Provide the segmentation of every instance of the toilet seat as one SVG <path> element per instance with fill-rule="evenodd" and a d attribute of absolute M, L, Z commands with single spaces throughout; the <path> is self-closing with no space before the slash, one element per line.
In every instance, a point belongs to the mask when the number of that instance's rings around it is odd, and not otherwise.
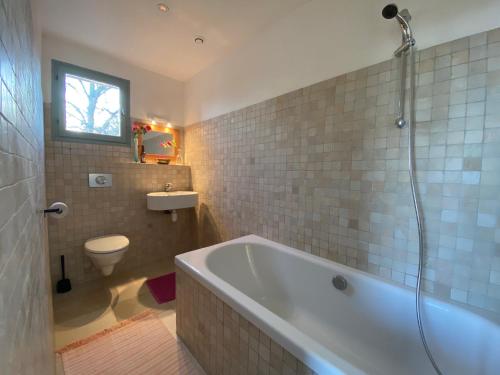
<path fill-rule="evenodd" d="M 126 236 L 120 235 L 107 235 L 90 239 L 85 242 L 85 249 L 89 252 L 96 254 L 107 254 L 124 250 L 129 246 L 129 240 Z"/>

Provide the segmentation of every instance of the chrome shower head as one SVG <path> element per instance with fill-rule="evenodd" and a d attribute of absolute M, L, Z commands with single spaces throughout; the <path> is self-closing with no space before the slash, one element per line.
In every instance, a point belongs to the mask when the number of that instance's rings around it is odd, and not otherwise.
<path fill-rule="evenodd" d="M 407 9 L 405 9 L 400 12 L 396 4 L 389 4 L 383 8 L 382 12 L 382 16 L 386 19 L 391 19 L 395 18 L 398 22 L 400 26 L 402 33 L 402 39 L 403 43 L 394 53 L 394 55 L 399 56 L 409 48 L 415 44 L 415 40 L 413 38 L 412 31 L 409 23 L 411 19 L 411 15 Z"/>

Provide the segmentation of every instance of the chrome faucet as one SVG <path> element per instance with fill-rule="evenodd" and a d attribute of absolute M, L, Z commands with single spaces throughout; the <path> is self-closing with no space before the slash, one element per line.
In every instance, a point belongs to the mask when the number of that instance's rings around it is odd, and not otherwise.
<path fill-rule="evenodd" d="M 165 186 L 165 192 L 170 192 L 172 191 L 174 186 L 173 183 L 166 183 Z"/>

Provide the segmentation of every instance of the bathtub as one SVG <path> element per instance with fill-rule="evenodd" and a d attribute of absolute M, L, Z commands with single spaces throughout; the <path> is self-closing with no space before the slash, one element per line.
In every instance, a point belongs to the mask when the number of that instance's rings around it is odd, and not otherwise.
<path fill-rule="evenodd" d="M 379 375 L 434 374 L 419 339 L 414 308 L 414 291 L 390 283 L 371 275 L 250 234 L 238 239 L 176 256 L 176 265 L 207 288 L 318 374 L 369 374 Z M 422 301 L 423 319 L 428 341 L 437 361 L 445 375 L 500 374 L 500 327 L 496 321 L 486 319 L 454 305 L 426 296 Z M 332 277 L 342 275 L 349 284 L 343 292 L 332 286 Z"/>

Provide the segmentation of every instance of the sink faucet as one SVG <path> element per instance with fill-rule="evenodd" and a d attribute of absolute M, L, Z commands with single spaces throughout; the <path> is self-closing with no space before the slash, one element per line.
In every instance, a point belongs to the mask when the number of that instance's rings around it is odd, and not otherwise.
<path fill-rule="evenodd" d="M 165 191 L 168 192 L 172 191 L 174 186 L 173 187 L 173 183 L 166 183 L 165 186 Z"/>

